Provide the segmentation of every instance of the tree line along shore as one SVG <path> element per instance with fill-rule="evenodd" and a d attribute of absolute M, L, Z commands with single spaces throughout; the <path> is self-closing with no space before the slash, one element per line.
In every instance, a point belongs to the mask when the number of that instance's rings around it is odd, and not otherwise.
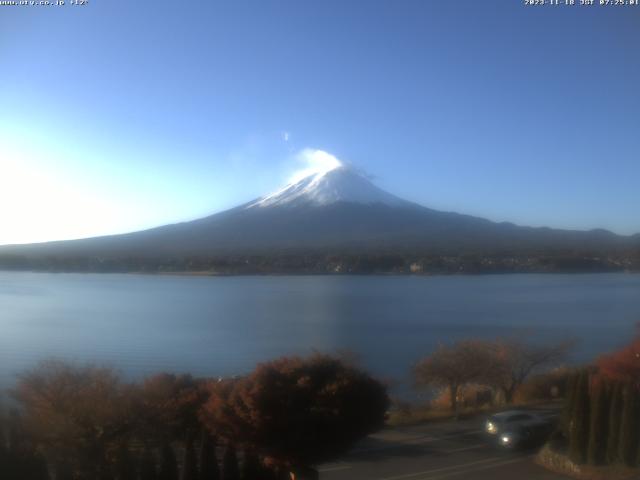
<path fill-rule="evenodd" d="M 499 273 L 553 273 L 640 272 L 640 250 L 609 253 L 567 251 L 515 253 L 511 252 L 489 253 L 478 252 L 461 255 L 393 253 L 357 254 L 298 252 L 275 252 L 267 254 L 203 256 L 161 257 L 132 256 L 124 257 L 61 255 L 32 256 L 9 254 L 0 254 L 0 270 L 60 272 L 106 272 L 175 273 L 221 275 L 266 274 L 474 274 Z"/>

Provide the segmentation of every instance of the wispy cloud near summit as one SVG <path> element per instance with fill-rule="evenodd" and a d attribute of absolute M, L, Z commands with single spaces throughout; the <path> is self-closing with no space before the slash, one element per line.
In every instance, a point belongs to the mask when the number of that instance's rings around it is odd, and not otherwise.
<path fill-rule="evenodd" d="M 320 173 L 325 173 L 334 169 L 345 165 L 346 164 L 333 155 L 323 150 L 306 148 L 299 152 L 295 157 L 298 163 L 302 163 L 304 167 L 296 171 L 289 179 L 289 183 L 294 183 L 308 176 Z"/>

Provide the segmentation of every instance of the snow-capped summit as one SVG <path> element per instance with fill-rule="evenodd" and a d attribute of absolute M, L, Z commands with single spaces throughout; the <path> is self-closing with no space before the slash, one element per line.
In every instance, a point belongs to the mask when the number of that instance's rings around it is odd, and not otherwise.
<path fill-rule="evenodd" d="M 339 202 L 345 202 L 369 205 L 380 204 L 391 206 L 402 206 L 410 203 L 377 187 L 367 178 L 349 166 L 338 163 L 328 168 L 313 172 L 275 192 L 260 198 L 245 208 L 280 206 L 297 206 L 301 205 L 314 206 L 324 206 Z"/>

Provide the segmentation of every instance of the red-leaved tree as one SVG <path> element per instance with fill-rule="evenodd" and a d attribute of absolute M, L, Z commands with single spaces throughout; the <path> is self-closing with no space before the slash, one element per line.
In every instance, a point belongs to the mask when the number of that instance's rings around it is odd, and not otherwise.
<path fill-rule="evenodd" d="M 389 404 L 386 387 L 363 372 L 329 356 L 315 355 L 306 359 L 297 357 L 283 358 L 259 365 L 249 376 L 234 381 L 211 383 L 211 396 L 203 410 L 203 418 L 214 434 L 226 438 L 228 442 L 250 448 L 275 463 L 290 468 L 294 478 L 314 465 L 334 459 L 349 450 L 356 441 L 382 427 Z"/>
<path fill-rule="evenodd" d="M 628 345 L 612 353 L 600 357 L 597 362 L 598 369 L 601 375 L 611 379 L 623 382 L 631 382 L 640 387 L 640 334 Z"/>

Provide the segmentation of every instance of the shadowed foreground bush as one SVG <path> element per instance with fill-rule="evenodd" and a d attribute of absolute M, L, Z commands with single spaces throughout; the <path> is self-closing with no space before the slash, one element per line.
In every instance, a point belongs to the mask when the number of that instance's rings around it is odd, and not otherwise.
<path fill-rule="evenodd" d="M 381 428 L 384 424 L 389 403 L 385 387 L 364 373 L 329 356 L 315 355 L 309 359 L 285 358 L 259 365 L 251 375 L 235 381 L 209 384 L 211 395 L 203 410 L 203 419 L 212 431 L 223 438 L 232 439 L 264 456 L 270 463 L 292 469 L 293 473 L 335 458 L 345 453 L 361 438 Z"/>
<path fill-rule="evenodd" d="M 53 476 L 58 480 L 202 480 L 233 479 L 258 474 L 262 480 L 276 479 L 286 468 L 305 473 L 316 463 L 332 459 L 348 450 L 357 440 L 383 426 L 388 403 L 385 387 L 364 373 L 328 356 L 315 355 L 310 358 L 285 358 L 259 365 L 250 376 L 236 380 L 217 381 L 165 374 L 156 375 L 139 384 L 125 383 L 113 369 L 90 366 L 78 366 L 58 361 L 47 361 L 22 375 L 12 393 L 20 409 L 12 417 L 4 416 L 0 424 L 0 468 L 2 480 L 44 480 Z M 221 449 L 225 451 L 223 468 L 219 465 Z M 218 450 L 213 436 L 222 441 Z"/>

